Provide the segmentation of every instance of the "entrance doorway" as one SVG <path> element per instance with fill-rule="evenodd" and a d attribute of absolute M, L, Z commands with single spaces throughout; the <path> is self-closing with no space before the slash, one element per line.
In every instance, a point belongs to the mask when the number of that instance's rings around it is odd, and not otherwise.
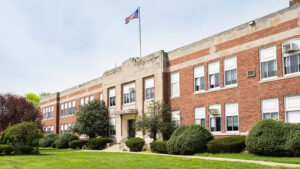
<path fill-rule="evenodd" d="M 135 137 L 135 133 L 134 124 L 135 120 L 133 119 L 129 120 L 128 121 L 128 139 L 133 138 L 131 137 Z"/>

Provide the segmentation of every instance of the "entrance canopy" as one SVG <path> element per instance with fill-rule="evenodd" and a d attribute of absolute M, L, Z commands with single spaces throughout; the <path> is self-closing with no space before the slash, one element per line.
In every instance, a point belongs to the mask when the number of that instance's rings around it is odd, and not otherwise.
<path fill-rule="evenodd" d="M 135 109 L 128 109 L 124 110 L 120 110 L 115 112 L 114 114 L 117 115 L 131 114 L 136 114 L 137 112 L 137 110 Z"/>

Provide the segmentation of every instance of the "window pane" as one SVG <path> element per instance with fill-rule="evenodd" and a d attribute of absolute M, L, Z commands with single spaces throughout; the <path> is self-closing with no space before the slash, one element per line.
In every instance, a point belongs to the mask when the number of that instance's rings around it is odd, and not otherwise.
<path fill-rule="evenodd" d="M 199 91 L 200 89 L 200 78 L 195 78 L 195 91 Z"/>
<path fill-rule="evenodd" d="M 204 90 L 204 76 L 203 76 L 201 77 L 200 78 L 200 90 Z M 299 64 L 299 66 L 300 66 L 300 65 Z"/>
<path fill-rule="evenodd" d="M 232 69 L 234 70 L 231 70 L 231 77 L 232 81 L 231 84 L 236 84 L 237 82 L 237 73 L 236 69 Z"/>
<path fill-rule="evenodd" d="M 201 124 L 201 119 L 195 119 L 195 124 Z"/>
<path fill-rule="evenodd" d="M 201 120 L 201 127 L 202 125 L 205 129 L 205 119 L 203 117 Z"/>
<path fill-rule="evenodd" d="M 216 81 L 215 87 L 219 87 L 220 85 L 220 74 L 218 73 L 216 74 L 215 75 L 215 83 Z"/>
<path fill-rule="evenodd" d="M 261 62 L 261 67 L 262 71 L 261 74 L 262 72 L 261 77 L 263 78 L 267 78 L 268 76 L 268 63 L 267 62 L 263 62 L 262 64 Z"/>
<path fill-rule="evenodd" d="M 233 119 L 233 129 L 234 131 L 238 131 L 238 126 L 239 128 L 238 121 L 238 116 L 234 116 Z"/>
<path fill-rule="evenodd" d="M 272 77 L 277 75 L 277 71 L 275 70 L 277 70 L 276 65 L 276 61 L 274 60 L 270 60 L 272 61 L 268 61 L 268 77 Z"/>
<path fill-rule="evenodd" d="M 270 113 L 264 113 L 263 116 L 264 120 L 265 119 L 271 118 L 271 117 Z"/>
<path fill-rule="evenodd" d="M 274 112 L 276 113 L 271 113 L 271 118 L 273 118 L 277 119 L 278 117 L 278 112 Z"/>
<path fill-rule="evenodd" d="M 230 85 L 231 83 L 231 71 L 229 70 L 227 71 L 225 71 L 225 85 Z"/>
<path fill-rule="evenodd" d="M 232 116 L 228 116 L 227 118 L 226 116 L 227 130 L 228 131 L 232 131 L 233 127 L 233 122 L 232 124 L 233 121 Z"/>
<path fill-rule="evenodd" d="M 291 73 L 298 72 L 299 71 L 298 68 L 299 68 L 298 65 L 298 59 L 299 59 L 298 55 L 291 55 L 293 56 L 288 56 L 290 57 Z"/>

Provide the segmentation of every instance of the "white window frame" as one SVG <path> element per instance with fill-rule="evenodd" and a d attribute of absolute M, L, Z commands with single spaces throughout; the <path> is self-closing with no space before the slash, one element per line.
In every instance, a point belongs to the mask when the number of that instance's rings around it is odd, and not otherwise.
<path fill-rule="evenodd" d="M 74 115 L 76 111 L 76 102 L 74 101 L 72 101 L 72 115 Z"/>
<path fill-rule="evenodd" d="M 194 110 L 194 123 L 197 124 L 196 121 L 199 120 L 200 120 L 200 124 L 198 124 L 204 127 L 205 129 L 206 127 L 206 110 L 204 106 L 202 107 L 195 107 Z M 203 126 L 202 122 L 203 118 L 204 120 L 204 126 Z M 200 114 L 197 114 L 198 113 Z"/>
<path fill-rule="evenodd" d="M 214 62 L 208 63 L 208 89 L 211 90 L 219 89 L 221 85 L 220 82 L 221 84 L 220 79 L 220 61 L 216 61 Z M 211 88 L 210 86 L 211 84 L 211 80 L 210 75 L 213 75 L 214 78 L 216 75 L 217 74 L 219 74 L 219 85 L 220 86 L 216 87 Z M 212 69 L 212 68 L 215 64 L 217 65 L 215 69 Z M 215 85 L 216 84 L 216 80 L 214 80 Z"/>
<path fill-rule="evenodd" d="M 180 76 L 179 72 L 174 72 L 169 76 L 171 76 L 170 81 L 171 87 L 170 85 L 171 89 L 171 98 L 181 97 L 180 96 Z M 178 93 L 176 96 L 174 93 L 173 85 L 176 85 L 178 82 Z M 178 76 L 178 78 L 174 78 L 174 76 Z"/>
<path fill-rule="evenodd" d="M 135 82 L 130 82 L 132 83 L 129 83 L 122 85 L 123 89 L 123 102 L 124 106 L 126 104 L 131 104 L 135 103 L 136 99 L 136 92 L 135 87 L 136 89 L 135 84 Z M 128 98 L 128 102 L 126 102 L 125 98 L 126 94 Z M 133 93 L 133 98 L 131 97 L 132 95 Z"/>
<path fill-rule="evenodd" d="M 181 120 L 180 110 L 175 110 L 171 111 L 171 120 L 173 123 L 174 121 L 176 125 L 179 126 L 180 126 Z"/>
<path fill-rule="evenodd" d="M 238 133 L 240 129 L 239 122 L 240 122 L 239 115 L 239 110 L 238 103 L 226 103 L 225 106 L 225 128 L 227 133 Z M 227 117 L 234 117 L 237 116 L 238 118 L 238 130 L 228 131 L 227 128 Z M 236 110 L 233 110 L 234 109 Z"/>
<path fill-rule="evenodd" d="M 194 67 L 194 80 L 193 78 L 194 84 L 193 82 L 194 86 L 194 91 L 195 93 L 200 92 L 206 91 L 205 90 L 205 70 L 204 65 L 199 65 L 201 66 Z M 200 83 L 199 86 L 199 90 L 196 90 L 196 81 L 198 78 Z M 201 77 L 203 77 L 203 89 L 201 89 Z"/>
<path fill-rule="evenodd" d="M 300 38 L 296 38 L 294 39 L 293 39 L 283 42 L 281 46 L 282 46 L 282 70 L 283 76 L 287 76 L 300 75 L 300 67 L 298 72 L 297 72 L 286 74 L 285 71 L 285 63 L 284 58 L 287 57 L 297 54 L 300 55 L 300 50 L 296 52 L 289 54 L 285 54 L 284 51 L 283 45 L 285 45 L 285 44 L 293 42 L 297 44 L 300 49 Z M 299 57 L 299 61 L 300 63 L 300 59 Z"/>
<path fill-rule="evenodd" d="M 144 81 L 144 97 L 145 99 L 143 100 L 153 100 L 155 96 L 155 92 L 154 88 L 155 89 L 154 87 L 155 83 L 154 85 L 155 81 L 154 83 L 154 77 L 148 77 L 150 78 L 145 78 Z M 151 91 L 151 98 L 147 98 L 147 89 Z M 153 94 L 152 92 L 153 90 Z"/>
<path fill-rule="evenodd" d="M 65 108 L 64 113 L 64 117 L 68 116 L 68 103 L 66 102 L 64 106 Z M 66 115 L 66 113 L 67 113 L 67 114 Z"/>
<path fill-rule="evenodd" d="M 284 99 L 284 104 L 285 108 L 284 106 L 285 112 L 285 122 L 288 122 L 289 124 L 288 117 L 288 112 L 298 112 L 300 115 L 300 105 L 295 106 L 297 107 L 293 106 L 293 108 L 290 104 L 289 106 L 289 101 L 287 100 L 292 98 L 297 100 L 297 103 L 299 103 L 300 99 L 300 95 L 294 95 L 290 96 L 285 96 Z M 295 123 L 298 124 L 300 124 L 300 120 L 299 119 L 299 123 Z"/>
<path fill-rule="evenodd" d="M 110 117 L 109 120 L 109 135 L 111 136 L 115 136 L 116 134 L 116 122 L 114 121 L 116 121 L 115 117 Z M 114 130 L 114 134 L 111 134 L 111 129 L 112 125 L 114 127 L 113 130 Z"/>
<path fill-rule="evenodd" d="M 88 104 L 89 100 L 89 96 L 86 96 L 85 99 L 85 104 Z"/>
<path fill-rule="evenodd" d="M 235 56 L 230 56 L 232 57 L 225 58 L 223 62 L 223 66 L 224 86 L 227 87 L 233 86 L 237 86 L 238 82 L 238 78 L 237 65 L 237 57 Z M 236 71 L 236 83 L 232 84 L 226 85 L 226 71 L 231 71 L 235 69 Z M 229 67 L 227 62 L 233 62 L 233 67 L 232 65 L 230 66 Z M 230 74 L 232 78 L 232 73 L 230 73 Z"/>
<path fill-rule="evenodd" d="M 116 103 L 115 88 L 116 87 L 112 88 L 109 88 L 108 93 L 109 97 L 107 98 L 109 99 L 108 101 L 108 105 L 109 107 L 113 107 L 117 104 Z M 114 105 L 111 105 L 111 99 L 109 98 L 113 98 L 114 96 Z"/>
<path fill-rule="evenodd" d="M 265 80 L 277 78 L 278 73 L 277 66 L 277 58 L 276 45 L 272 45 L 270 46 L 269 46 L 262 48 L 259 49 L 259 59 L 260 75 L 260 80 Z M 276 73 L 275 74 L 277 75 L 273 76 L 264 78 L 262 76 L 262 63 L 265 62 L 273 61 L 274 59 L 275 61 L 275 65 L 274 65 L 276 69 Z M 271 51 L 275 52 L 275 56 L 270 57 L 272 58 L 267 59 L 263 59 L 262 56 L 262 52 L 266 51 L 267 50 L 273 50 Z"/>
<path fill-rule="evenodd" d="M 278 118 L 276 119 L 279 119 L 279 106 L 278 99 L 277 97 L 275 98 L 265 98 L 261 100 L 261 119 L 265 119 L 264 116 L 264 114 L 269 114 L 271 115 L 273 113 L 277 113 Z M 266 104 L 269 104 L 272 103 L 270 104 L 275 103 L 275 105 L 273 105 L 273 108 L 266 109 L 265 106 L 266 108 Z"/>
<path fill-rule="evenodd" d="M 94 96 L 92 94 L 89 98 L 89 101 L 93 101 L 94 100 Z"/>
<path fill-rule="evenodd" d="M 222 117 L 221 113 L 222 115 L 221 109 L 221 105 L 219 104 L 215 104 L 217 105 L 210 105 L 208 110 L 212 109 L 216 109 L 220 112 L 219 113 L 218 115 L 210 115 L 209 113 L 209 121 L 208 119 L 209 125 L 209 131 L 213 133 L 221 133 L 222 131 Z M 215 118 L 213 117 L 220 117 L 220 131 L 211 131 L 211 118 Z M 217 124 L 216 125 L 217 127 Z"/>

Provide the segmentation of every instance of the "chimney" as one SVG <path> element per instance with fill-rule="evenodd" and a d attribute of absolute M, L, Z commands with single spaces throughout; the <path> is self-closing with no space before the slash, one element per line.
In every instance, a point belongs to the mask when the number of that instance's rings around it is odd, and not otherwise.
<path fill-rule="evenodd" d="M 292 6 L 298 3 L 300 3 L 300 0 L 290 0 L 289 2 L 289 6 Z"/>

